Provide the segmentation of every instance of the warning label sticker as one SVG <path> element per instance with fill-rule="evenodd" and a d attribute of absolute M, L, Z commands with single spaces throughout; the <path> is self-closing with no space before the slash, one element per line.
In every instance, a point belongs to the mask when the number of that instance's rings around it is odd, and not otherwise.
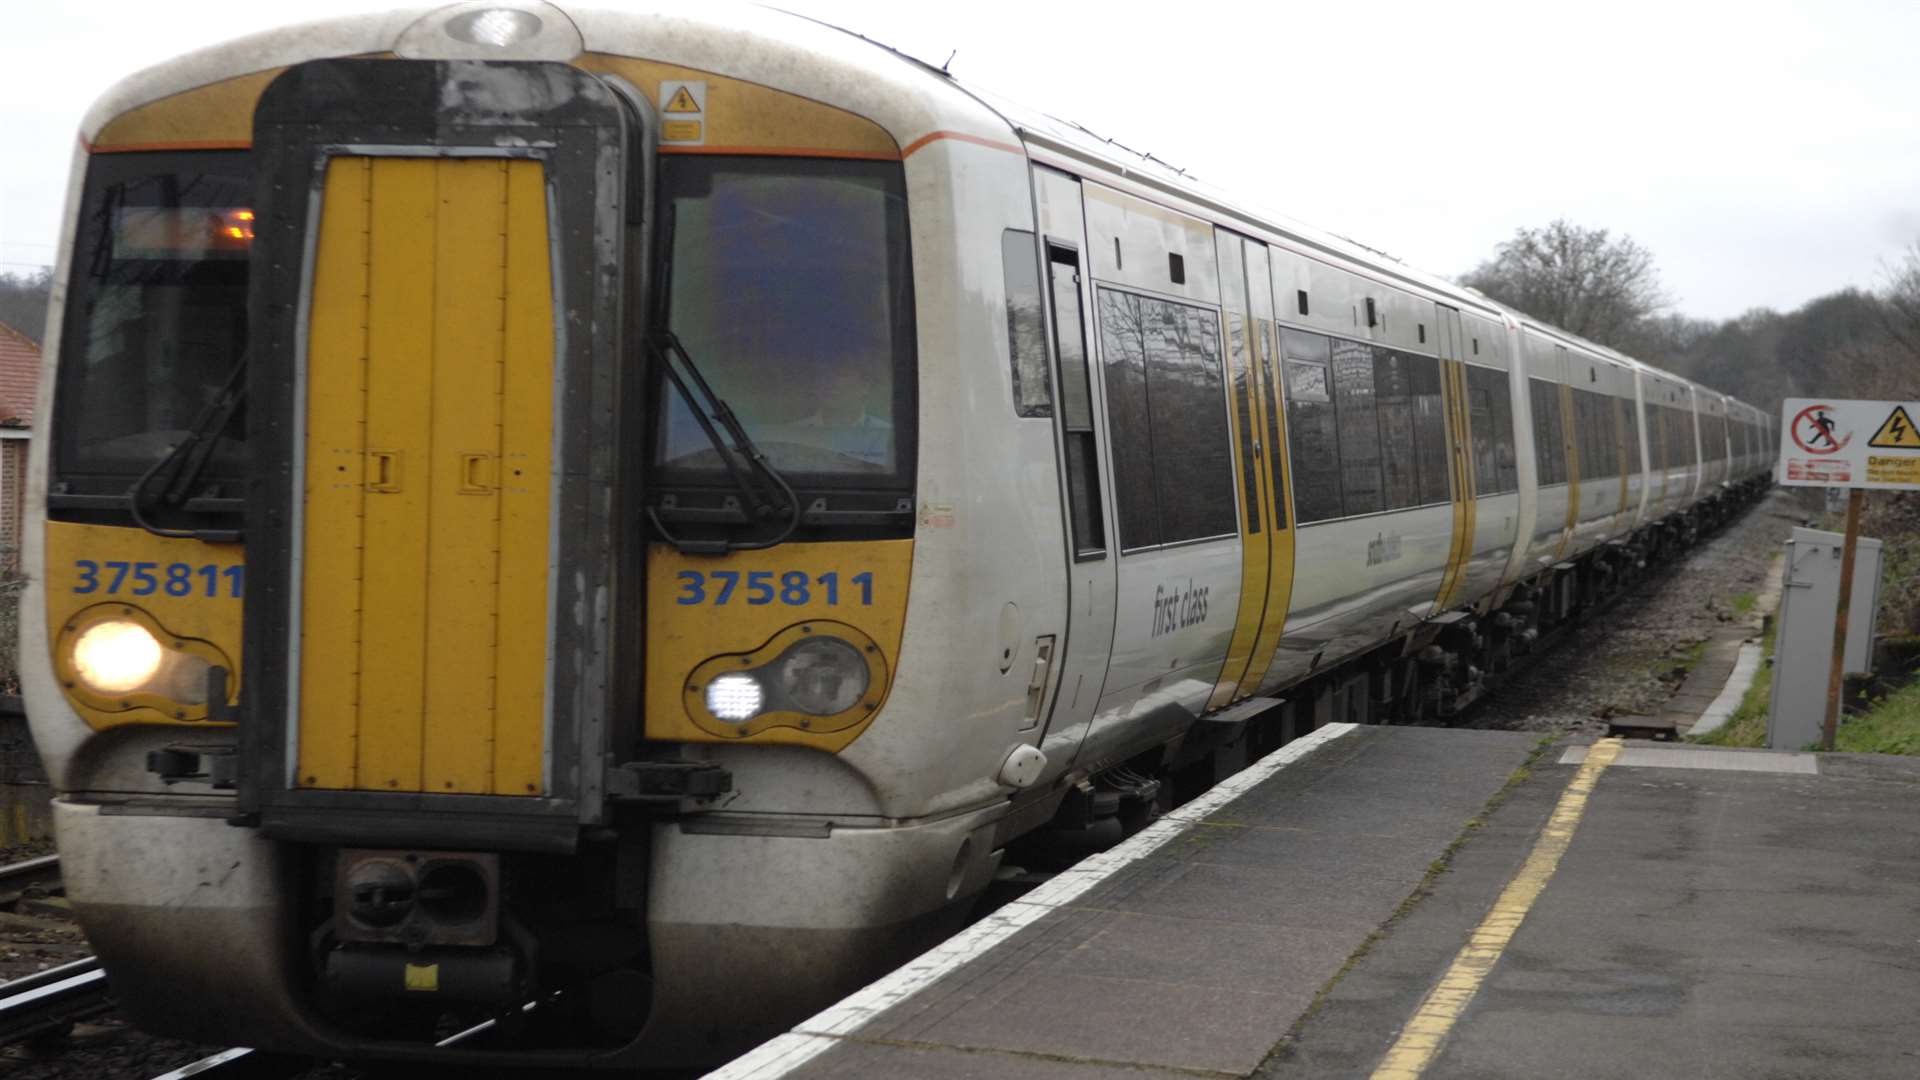
<path fill-rule="evenodd" d="M 707 97 L 707 83 L 703 80 L 664 80 L 661 84 L 658 101 L 663 118 L 660 134 L 661 145 L 704 145 L 707 130 L 705 112 Z"/>
<path fill-rule="evenodd" d="M 663 106 L 662 111 L 669 114 L 680 113 L 700 113 L 704 110 L 685 84 L 676 88 L 670 97 Z"/>
<path fill-rule="evenodd" d="M 1920 486 L 1920 456 L 1898 456 L 1872 455 L 1867 458 L 1866 478 L 1869 482 Z"/>
<path fill-rule="evenodd" d="M 1870 440 L 1869 445 L 1875 448 L 1920 450 L 1920 434 L 1904 406 L 1895 406 Z"/>
<path fill-rule="evenodd" d="M 1822 399 L 1789 399 L 1782 404 L 1782 434 L 1776 480 L 1783 485 L 1862 488 L 1884 490 L 1920 490 L 1920 432 L 1913 421 L 1920 416 L 1920 401 L 1869 401 Z"/>

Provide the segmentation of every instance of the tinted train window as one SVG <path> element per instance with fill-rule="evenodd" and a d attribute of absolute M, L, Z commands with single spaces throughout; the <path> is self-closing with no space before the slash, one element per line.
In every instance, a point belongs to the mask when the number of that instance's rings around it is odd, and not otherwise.
<path fill-rule="evenodd" d="M 1473 431 L 1476 487 L 1479 494 L 1500 494 L 1517 490 L 1517 465 L 1509 374 L 1498 370 L 1469 365 L 1466 370 L 1470 413 L 1469 421 Z"/>
<path fill-rule="evenodd" d="M 1413 449 L 1415 435 L 1414 400 L 1407 357 L 1384 350 L 1377 350 L 1374 355 L 1373 384 L 1376 399 L 1380 440 L 1385 451 L 1382 462 L 1384 509 L 1396 509 L 1417 506 L 1421 503 L 1418 473 Z"/>
<path fill-rule="evenodd" d="M 1009 229 L 1003 233 L 1003 262 L 1013 395 L 1016 414 L 1021 417 L 1047 417 L 1052 415 L 1052 401 L 1048 373 L 1034 233 Z"/>
<path fill-rule="evenodd" d="M 1228 433 L 1218 316 L 1213 311 L 1102 288 L 1098 294 L 1102 364 L 1108 393 L 1122 548 L 1133 549 L 1234 533 L 1233 466 Z"/>
<path fill-rule="evenodd" d="M 1260 345 L 1258 362 L 1261 368 L 1262 381 L 1268 395 L 1266 415 L 1266 444 L 1269 448 L 1267 459 L 1274 501 L 1274 520 L 1276 529 L 1287 528 L 1287 484 L 1283 465 L 1288 455 L 1280 453 L 1279 410 L 1275 404 L 1278 384 L 1275 377 L 1279 362 L 1275 358 L 1272 325 L 1264 320 L 1256 320 Z"/>
<path fill-rule="evenodd" d="M 662 203 L 671 221 L 667 320 L 705 376 L 772 462 L 801 486 L 910 489 L 915 475 L 917 377 L 904 173 L 898 163 L 719 156 L 677 156 L 661 165 Z M 655 454 L 661 479 L 671 485 L 725 485 L 725 465 L 679 394 L 661 384 Z"/>
<path fill-rule="evenodd" d="M 1294 489 L 1295 519 L 1303 524 L 1340 517 L 1342 513 L 1340 478 L 1341 468 L 1337 422 L 1332 399 L 1331 364 L 1331 341 L 1327 337 L 1283 329 L 1280 334 L 1287 393 L 1289 455 Z"/>
<path fill-rule="evenodd" d="M 1414 406 L 1414 440 L 1412 451 L 1419 477 L 1421 504 L 1445 503 L 1451 497 L 1448 466 L 1446 412 L 1438 359 L 1433 357 L 1406 356 Z"/>
<path fill-rule="evenodd" d="M 54 428 L 54 477 L 73 493 L 118 494 L 181 439 L 235 370 L 243 355 L 247 325 L 248 258 L 253 235 L 252 174 L 245 152 L 101 154 L 89 163 L 66 305 L 66 328 L 61 347 L 61 385 Z M 210 479 L 237 479 L 244 464 L 244 425 L 235 420 L 224 432 L 202 474 Z"/>
<path fill-rule="evenodd" d="M 1446 420 L 1437 358 L 1374 350 L 1374 387 L 1377 400 L 1387 510 L 1445 502 L 1450 498 L 1446 446 Z"/>
<path fill-rule="evenodd" d="M 1258 473 L 1251 445 L 1257 437 L 1252 410 L 1253 387 L 1248 357 L 1245 320 L 1243 316 L 1230 312 L 1227 316 L 1229 331 L 1229 356 L 1232 367 L 1233 399 L 1239 435 L 1245 531 L 1251 535 L 1261 531 L 1258 497 Z"/>
<path fill-rule="evenodd" d="M 1373 374 L 1373 349 L 1366 344 L 1336 339 L 1332 347 L 1333 396 L 1337 412 L 1341 467 L 1342 508 L 1345 516 L 1356 516 L 1386 509 L 1382 462 L 1382 449 Z"/>
<path fill-rule="evenodd" d="M 1574 389 L 1576 436 L 1580 454 L 1579 474 L 1583 481 L 1610 478 L 1620 474 L 1619 456 L 1615 430 L 1614 399 L 1588 390 Z"/>
<path fill-rule="evenodd" d="M 1530 378 L 1530 388 L 1538 481 L 1540 487 L 1564 483 L 1568 480 L 1566 453 L 1559 384 L 1536 378 Z"/>
<path fill-rule="evenodd" d="M 1624 422 L 1624 436 L 1627 448 L 1628 470 L 1630 475 L 1639 475 L 1643 470 L 1638 418 L 1638 406 L 1636 402 L 1624 400 L 1619 404 Z"/>

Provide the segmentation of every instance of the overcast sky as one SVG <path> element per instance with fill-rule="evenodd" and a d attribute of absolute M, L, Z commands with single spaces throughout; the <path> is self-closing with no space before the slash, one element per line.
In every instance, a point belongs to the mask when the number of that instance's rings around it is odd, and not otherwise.
<path fill-rule="evenodd" d="M 955 74 L 1172 162 L 1233 194 L 1390 252 L 1419 267 L 1453 276 L 1471 268 L 1517 228 L 1562 218 L 1631 235 L 1652 250 L 1679 312 L 1724 319 L 1758 305 L 1786 309 L 1846 285 L 1878 287 L 1884 264 L 1920 237 L 1920 4 L 1909 0 L 1780 3 L 1611 0 L 1604 3 L 1314 2 L 1129 4 L 792 0 L 784 4 L 939 63 L 956 49 Z M 388 6 L 363 0 L 103 0 L 66 4 L 9 0 L 0 38 L 0 270 L 51 261 L 74 133 L 85 107 L 118 77 L 181 51 L 287 21 Z"/>

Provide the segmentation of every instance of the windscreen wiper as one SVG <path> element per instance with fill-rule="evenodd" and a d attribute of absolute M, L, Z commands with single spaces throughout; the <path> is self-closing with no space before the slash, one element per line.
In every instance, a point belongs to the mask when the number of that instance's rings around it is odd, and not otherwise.
<path fill-rule="evenodd" d="M 650 348 L 666 375 L 676 388 L 750 508 L 752 517 L 764 520 L 785 510 L 788 518 L 783 528 L 772 538 L 751 541 L 690 539 L 675 536 L 666 526 L 653 506 L 646 510 L 656 530 L 682 554 L 723 554 L 730 551 L 766 549 L 787 541 L 801 521 L 801 506 L 793 488 L 747 433 L 729 404 L 712 389 L 676 335 L 665 329 L 649 340 Z M 766 484 L 753 478 L 757 472 L 784 496 L 784 502 L 765 493 Z"/>
<path fill-rule="evenodd" d="M 175 529 L 156 526 L 147 519 L 141 506 L 150 485 L 159 477 L 167 480 L 158 497 L 162 504 L 176 508 L 185 503 L 245 397 L 246 354 L 240 355 L 218 392 L 204 404 L 183 438 L 151 465 L 129 489 L 128 505 L 135 524 L 154 535 L 173 538 L 188 538 L 217 543 L 236 543 L 244 536 L 239 529 Z"/>

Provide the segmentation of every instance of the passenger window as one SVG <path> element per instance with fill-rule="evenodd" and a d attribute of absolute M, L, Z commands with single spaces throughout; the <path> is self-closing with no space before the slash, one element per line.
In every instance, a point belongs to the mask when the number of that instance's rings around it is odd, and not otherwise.
<path fill-rule="evenodd" d="M 1022 418 L 1048 417 L 1052 415 L 1052 398 L 1048 369 L 1034 233 L 1009 229 L 1003 232 L 1003 263 L 1013 396 L 1016 414 Z"/>
<path fill-rule="evenodd" d="M 1296 521 L 1302 525 L 1342 516 L 1338 427 L 1332 399 L 1330 339 L 1323 336 L 1282 329 L 1280 335 L 1286 384 L 1288 433 Z"/>
<path fill-rule="evenodd" d="M 1537 378 L 1529 378 L 1539 485 L 1543 487 L 1567 482 L 1568 478 L 1560 394 L 1558 384 Z"/>
<path fill-rule="evenodd" d="M 1061 423 L 1068 489 L 1067 493 L 1077 561 L 1101 558 L 1105 552 L 1104 523 L 1090 394 L 1090 382 L 1084 338 L 1076 254 L 1071 250 L 1049 245 L 1048 266 L 1062 402 Z"/>
<path fill-rule="evenodd" d="M 1098 293 L 1102 361 L 1110 419 L 1122 549 L 1129 550 L 1234 533 L 1231 452 L 1225 404 L 1219 321 L 1215 311 L 1102 288 Z"/>
<path fill-rule="evenodd" d="M 1383 456 L 1385 509 L 1395 509 L 1445 502 L 1449 500 L 1445 418 L 1437 358 L 1375 350 L 1373 375 Z"/>
<path fill-rule="evenodd" d="M 1414 405 L 1406 357 L 1384 350 L 1375 350 L 1372 377 L 1377 411 L 1379 435 L 1383 450 L 1382 464 L 1384 509 L 1398 509 L 1420 504 L 1419 482 L 1414 455 Z"/>
<path fill-rule="evenodd" d="M 1332 349 L 1333 396 L 1337 412 L 1341 467 L 1340 474 L 1343 516 L 1355 516 L 1385 510 L 1381 438 L 1373 379 L 1373 347 L 1356 342 L 1335 339 Z"/>
<path fill-rule="evenodd" d="M 1271 324 L 1263 320 L 1255 320 L 1258 327 L 1259 351 L 1258 361 L 1267 398 L 1266 421 L 1267 463 L 1271 479 L 1274 504 L 1273 516 L 1276 530 L 1287 528 L 1287 486 L 1282 463 L 1286 456 L 1280 452 L 1279 411 L 1277 404 L 1276 362 Z"/>
<path fill-rule="evenodd" d="M 1628 400 L 1619 400 L 1617 405 L 1624 419 L 1624 437 L 1627 445 L 1628 475 L 1639 475 L 1643 470 L 1638 419 L 1638 407 L 1635 402 Z"/>
<path fill-rule="evenodd" d="M 1407 362 L 1414 409 L 1414 458 L 1418 474 L 1421 505 L 1428 505 L 1445 502 L 1451 497 L 1447 446 L 1446 413 L 1438 358 L 1410 355 L 1403 358 Z"/>
<path fill-rule="evenodd" d="M 1229 331 L 1229 356 L 1232 367 L 1233 401 L 1237 416 L 1243 495 L 1243 510 L 1246 534 L 1253 535 L 1261 531 L 1258 497 L 1258 471 L 1252 448 L 1256 435 L 1252 410 L 1253 388 L 1247 350 L 1245 318 L 1237 313 L 1230 312 L 1226 315 Z"/>

